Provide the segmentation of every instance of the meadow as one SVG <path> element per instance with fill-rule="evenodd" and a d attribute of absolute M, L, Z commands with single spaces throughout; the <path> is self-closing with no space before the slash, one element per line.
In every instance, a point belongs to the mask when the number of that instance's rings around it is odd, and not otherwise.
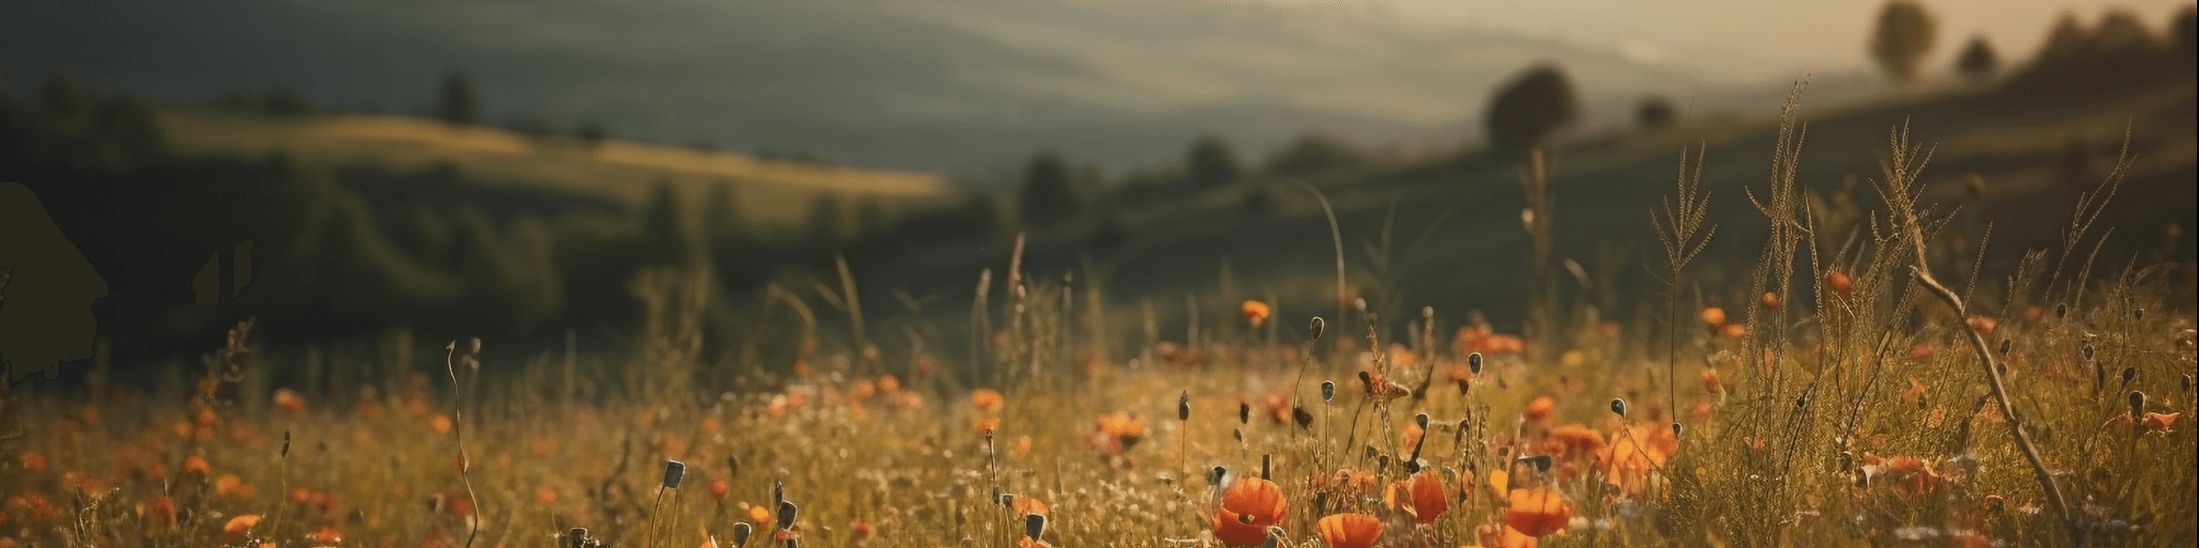
<path fill-rule="evenodd" d="M 1961 213 L 1923 191 L 1934 149 L 1889 126 L 1860 219 L 1835 231 L 1796 174 L 1807 132 L 1789 101 L 1766 181 L 1715 195 L 1702 186 L 1703 151 L 1684 152 L 1662 202 L 1634 229 L 1655 231 L 1664 247 L 1644 255 L 1665 291 L 1626 297 L 1657 313 L 1648 324 L 1622 325 L 1538 289 L 1524 326 L 1500 328 L 1473 312 L 1425 308 L 1393 318 L 1355 295 L 1340 232 L 1334 243 L 1336 300 L 1287 313 L 1272 297 L 1217 294 L 1228 310 L 1126 313 L 1104 305 L 1099 288 L 1025 271 L 1020 241 L 1010 265 L 978 275 L 965 341 L 866 330 L 861 295 L 844 262 L 826 308 L 781 290 L 755 323 L 796 343 L 789 357 L 750 352 L 729 367 L 702 357 L 709 276 L 671 268 L 652 271 L 633 286 L 649 321 L 627 356 L 598 360 L 550 350 L 511 368 L 482 367 L 486 355 L 536 352 L 469 338 L 371 360 L 262 353 L 248 321 L 152 391 L 97 365 L 79 394 L 14 389 L 0 396 L 0 546 L 996 546 L 2187 545 L 2199 537 L 2193 385 L 2194 339 L 2190 265 L 2100 256 L 2114 220 L 2105 218 L 2131 154 L 2055 220 L 2057 244 L 2028 252 L 2008 271 L 1980 272 L 1984 247 L 1992 226 L 1952 222 Z M 1525 228 L 1536 241 L 1552 230 L 1541 194 L 1547 169 L 1538 154 L 1525 172 Z M 1753 263 L 1699 261 L 1709 242 L 1751 230 L 1762 246 Z M 1712 216 L 1711 202 L 1747 202 L 1756 218 Z M 1498 259 L 1560 268 L 1542 251 Z"/>

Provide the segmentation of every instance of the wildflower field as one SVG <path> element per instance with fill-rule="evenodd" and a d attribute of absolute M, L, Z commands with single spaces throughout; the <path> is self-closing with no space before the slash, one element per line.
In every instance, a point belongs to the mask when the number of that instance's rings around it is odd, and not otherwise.
<path fill-rule="evenodd" d="M 1469 311 L 1421 308 L 1384 318 L 1352 294 L 1337 244 L 1337 301 L 1285 306 L 1271 297 L 1223 294 L 1229 314 L 1110 309 L 1092 289 L 1012 265 L 982 274 L 963 338 L 867 332 L 860 312 L 838 317 L 785 296 L 775 328 L 798 349 L 790 356 L 707 366 L 695 311 L 708 292 L 699 278 L 670 270 L 637 283 L 651 321 L 628 355 L 598 359 L 454 336 L 449 346 L 343 358 L 262 352 L 248 322 L 157 391 L 95 373 L 82 390 L 0 391 L 0 546 L 1569 546 L 1614 545 L 2187 546 L 2199 538 L 2199 441 L 2192 424 L 2195 363 L 2190 265 L 2098 256 L 2120 169 L 2050 220 L 2063 236 L 2006 271 L 1979 271 L 1975 257 L 1948 252 L 1947 239 L 1990 240 L 1990 229 L 1957 223 L 1943 192 L 1923 186 L 1932 149 L 1893 126 L 1860 223 L 1832 234 L 1794 173 L 1806 135 L 1789 105 L 1768 179 L 1715 197 L 1698 186 L 1704 156 L 1684 152 L 1668 198 L 1640 218 L 1666 245 L 1644 256 L 1666 291 L 1632 296 L 1656 314 L 1632 325 L 1598 318 L 1588 307 L 1539 298 L 1526 326 L 1495 326 Z M 1766 243 L 1752 264 L 1698 262 L 1706 241 L 1750 231 Z M 1540 161 L 1527 174 L 1529 233 L 1546 235 L 1550 217 L 1535 199 Z M 1711 200 L 1749 200 L 1758 218 L 1712 219 Z M 848 281 L 836 288 L 848 311 L 865 291 Z M 1704 269 L 1729 270 L 1723 286 L 1698 283 Z M 1302 266 L 1326 284 L 1328 265 Z M 1162 315 L 1187 331 L 1161 333 Z"/>

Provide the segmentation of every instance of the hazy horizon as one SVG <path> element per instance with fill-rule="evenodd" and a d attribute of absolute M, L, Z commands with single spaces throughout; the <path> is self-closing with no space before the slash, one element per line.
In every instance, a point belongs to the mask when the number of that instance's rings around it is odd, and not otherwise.
<path fill-rule="evenodd" d="M 848 164 L 939 171 L 981 183 L 1004 184 L 1034 150 L 1062 150 L 1076 161 L 1118 170 L 1173 162 L 1194 135 L 1211 132 L 1230 138 L 1256 158 L 1297 134 L 1316 130 L 1371 145 L 1437 146 L 1476 140 L 1488 90 L 1523 68 L 1546 61 L 1565 67 L 1582 95 L 1586 128 L 1623 124 L 1640 96 L 1722 96 L 1710 109 L 1762 113 L 1788 81 L 1806 75 L 1827 83 L 1816 96 L 1835 101 L 1883 93 L 1863 47 L 1879 2 L 1803 3 L 1697 0 L 1681 3 L 1397 0 L 954 2 L 924 5 L 843 1 L 725 3 L 699 0 L 484 2 L 246 0 L 211 6 L 120 0 L 95 4 L 33 4 L 9 8 L 0 20 L 0 58 L 18 91 L 57 69 L 161 101 L 203 101 L 226 92 L 291 88 L 325 109 L 425 113 L 442 74 L 459 69 L 481 84 L 491 122 L 607 126 L 615 136 L 676 144 L 710 142 L 735 151 L 807 152 Z M 1970 36 L 1984 34 L 2010 63 L 2025 59 L 2064 10 L 2093 23 L 2107 6 L 2128 6 L 2156 30 L 2186 1 L 2071 2 L 1926 1 L 1940 21 L 1939 42 L 1925 64 L 1939 74 Z"/>

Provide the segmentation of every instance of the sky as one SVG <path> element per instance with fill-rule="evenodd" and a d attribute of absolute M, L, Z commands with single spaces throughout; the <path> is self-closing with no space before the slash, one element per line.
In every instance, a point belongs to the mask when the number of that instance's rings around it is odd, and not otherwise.
<path fill-rule="evenodd" d="M 329 109 L 421 114 L 432 111 L 433 87 L 451 70 L 479 82 L 491 121 L 557 127 L 599 123 L 616 136 L 676 144 L 708 142 L 729 150 L 805 152 L 856 165 L 919 169 L 1007 182 L 1036 150 L 1052 149 L 1106 168 L 1131 169 L 1174 161 L 1200 133 L 1224 135 L 1256 157 L 1306 132 L 1321 132 L 1372 145 L 1446 146 L 1475 140 L 1489 93 L 1509 77 L 1539 63 L 1557 64 L 1574 80 L 1585 107 L 1584 126 L 1623 125 L 1642 96 L 1715 97 L 1698 111 L 1773 112 L 1788 83 L 1807 75 L 1816 99 L 1859 98 L 1890 89 L 1874 75 L 1864 47 L 1880 1 L 1694 0 L 415 0 L 102 0 L 98 2 L 0 2 L 0 66 L 18 90 L 54 70 L 158 100 L 196 102 L 234 91 L 287 89 Z M 2189 0 L 1928 0 L 1941 22 L 1939 43 L 1926 66 L 1943 75 L 1951 57 L 1972 34 L 1988 36 L 2005 60 L 2025 59 L 2061 13 L 2074 10 L 2089 24 L 2109 5 L 2126 6 L 2157 30 Z"/>

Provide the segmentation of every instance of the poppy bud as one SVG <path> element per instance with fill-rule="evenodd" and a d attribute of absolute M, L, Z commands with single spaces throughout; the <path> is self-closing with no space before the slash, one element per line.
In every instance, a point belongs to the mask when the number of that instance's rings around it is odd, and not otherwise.
<path fill-rule="evenodd" d="M 752 527 L 749 523 L 743 522 L 734 523 L 733 532 L 733 538 L 736 545 L 744 545 L 752 533 Z"/>
<path fill-rule="evenodd" d="M 1681 435 L 1683 431 L 1683 427 L 1681 423 L 1674 421 L 1671 426 L 1675 437 L 1677 437 Z"/>
<path fill-rule="evenodd" d="M 1226 466 L 1216 465 L 1209 471 L 1209 478 L 1210 484 L 1218 486 L 1225 480 L 1228 472 Z"/>
<path fill-rule="evenodd" d="M 1538 473 L 1548 472 L 1553 462 L 1552 457 L 1548 455 L 1540 455 L 1528 456 L 1522 455 L 1518 460 L 1529 464 L 1535 468 Z"/>
<path fill-rule="evenodd" d="M 1623 398 L 1615 398 L 1610 401 L 1610 410 L 1622 418 L 1627 415 L 1627 405 Z"/>
<path fill-rule="evenodd" d="M 2128 399 L 2130 415 L 2133 420 L 2137 420 L 2142 418 L 2146 402 L 2146 396 L 2143 392 L 2134 390 L 2129 393 Z"/>
<path fill-rule="evenodd" d="M 2134 316 L 2134 320 L 2138 321 L 2142 321 L 2145 315 L 2145 308 L 2135 308 L 2133 312 Z"/>
<path fill-rule="evenodd" d="M 2066 318 L 2067 312 L 2067 303 L 2061 303 L 2056 306 L 2055 312 L 2057 319 Z"/>
<path fill-rule="evenodd" d="M 676 460 L 667 460 L 663 478 L 663 487 L 668 488 L 677 489 L 684 478 L 685 464 Z"/>
<path fill-rule="evenodd" d="M 1320 339 L 1324 333 L 1325 329 L 1325 320 L 1319 316 L 1314 316 L 1310 319 L 1308 331 L 1310 341 L 1316 341 Z"/>
<path fill-rule="evenodd" d="M 783 530 L 792 529 L 796 521 L 798 514 L 798 509 L 794 502 L 788 501 L 781 501 L 778 506 L 778 511 L 777 516 L 779 528 Z"/>
<path fill-rule="evenodd" d="M 1303 428 L 1310 428 L 1314 418 L 1312 415 L 1301 406 L 1294 406 L 1292 412 L 1293 419 L 1297 424 Z"/>
<path fill-rule="evenodd" d="M 2136 373 L 2136 369 L 2133 367 L 2125 367 L 2121 372 L 2121 381 L 2124 386 L 2128 385 L 2134 380 Z"/>
<path fill-rule="evenodd" d="M 1332 401 L 1335 394 L 1335 383 L 1330 380 L 1323 380 L 1320 387 L 1322 398 L 1325 403 Z"/>
<path fill-rule="evenodd" d="M 1179 399 L 1178 413 L 1180 421 L 1187 421 L 1190 415 L 1191 410 L 1188 398 L 1188 392 L 1185 391 L 1180 394 Z"/>
<path fill-rule="evenodd" d="M 2095 356 L 2095 348 L 2091 343 L 2087 343 L 2082 348 L 2082 354 L 2085 359 L 2089 361 Z"/>
<path fill-rule="evenodd" d="M 1240 401 L 1239 414 L 1240 424 L 1249 424 L 1250 409 L 1248 402 Z"/>
<path fill-rule="evenodd" d="M 1041 514 L 1032 513 L 1025 516 L 1025 532 L 1027 537 L 1034 541 L 1040 540 L 1044 533 L 1047 524 L 1047 520 L 1045 516 Z"/>
<path fill-rule="evenodd" d="M 1478 352 L 1471 352 L 1468 357 L 1468 363 L 1470 372 L 1475 375 L 1479 375 L 1483 368 L 1483 364 L 1484 360 L 1482 354 Z"/>
<path fill-rule="evenodd" d="M 2012 348 L 2012 339 L 2005 338 L 2000 341 L 1999 349 L 1999 353 L 2005 356 L 2011 352 Z"/>
<path fill-rule="evenodd" d="M 1429 415 L 1423 412 L 1415 415 L 1415 424 L 1423 429 L 1427 428 L 1430 420 Z"/>

